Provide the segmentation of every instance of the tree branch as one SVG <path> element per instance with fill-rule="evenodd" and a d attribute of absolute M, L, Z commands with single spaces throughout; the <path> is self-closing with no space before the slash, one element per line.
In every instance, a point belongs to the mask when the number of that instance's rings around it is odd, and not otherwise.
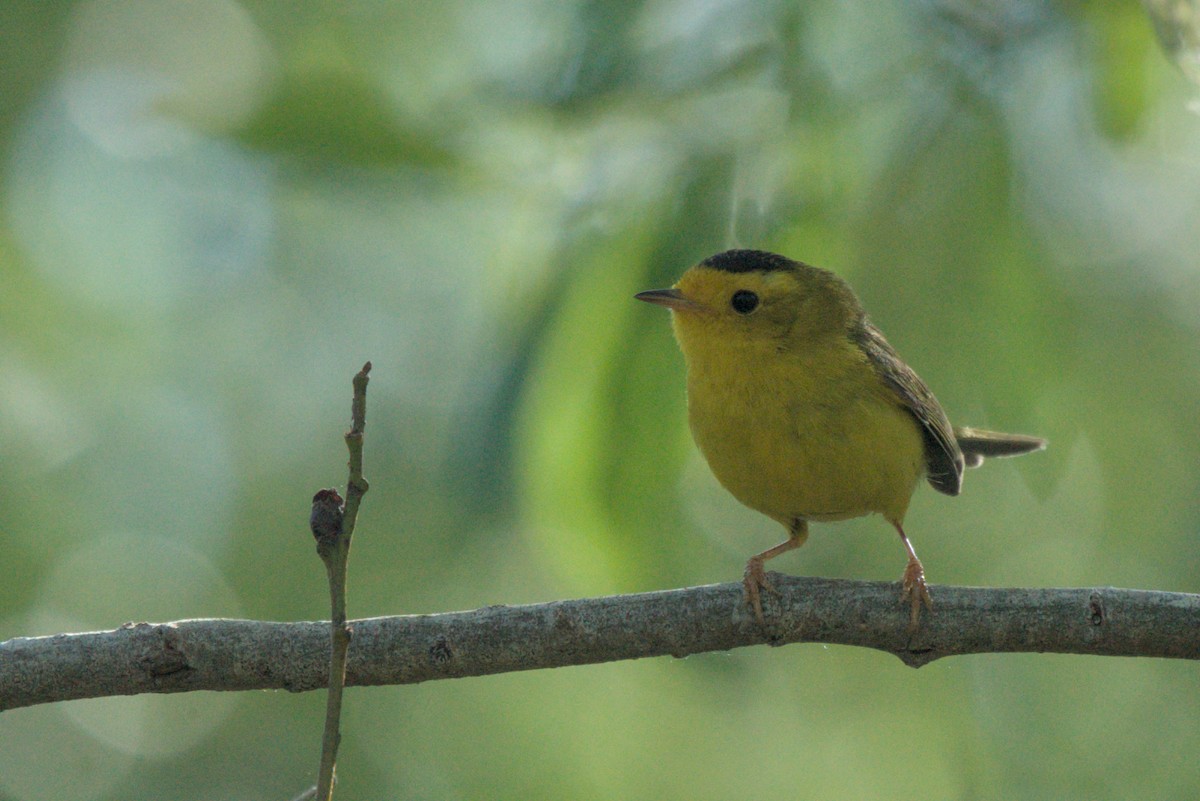
<path fill-rule="evenodd" d="M 1200 659 L 1200 595 L 1107 588 L 1043 589 L 1002 589 L 942 586 L 932 588 L 935 606 L 912 637 L 906 633 L 907 612 L 897 601 L 898 584 L 794 577 L 771 573 L 771 582 L 781 593 L 767 604 L 767 628 L 760 628 L 743 604 L 741 582 L 648 593 L 436 614 L 355 620 L 346 678 L 349 685 L 387 685 L 666 655 L 683 656 L 752 645 L 808 642 L 864 646 L 892 653 L 914 668 L 946 656 L 975 653 L 1038 652 Z M 12 639 L 0 644 L 0 710 L 56 701 L 103 696 L 207 690 L 318 689 L 327 686 L 329 623 L 208 619 L 159 624 L 129 624 L 114 631 Z"/>

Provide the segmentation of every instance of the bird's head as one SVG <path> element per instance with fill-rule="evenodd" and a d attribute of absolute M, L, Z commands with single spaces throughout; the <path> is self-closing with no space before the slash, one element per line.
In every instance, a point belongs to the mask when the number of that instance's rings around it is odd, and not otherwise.
<path fill-rule="evenodd" d="M 689 269 L 671 289 L 645 291 L 635 298 L 672 309 L 675 334 L 688 361 L 742 351 L 749 358 L 760 352 L 785 352 L 826 336 L 845 336 L 863 321 L 863 311 L 850 286 L 832 273 L 764 251 L 731 250 L 710 257 Z"/>

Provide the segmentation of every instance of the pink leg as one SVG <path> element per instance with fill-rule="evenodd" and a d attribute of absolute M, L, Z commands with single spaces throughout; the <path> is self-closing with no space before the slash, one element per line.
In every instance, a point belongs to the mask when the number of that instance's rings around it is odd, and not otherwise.
<path fill-rule="evenodd" d="M 745 601 L 754 611 L 756 618 L 760 625 L 765 624 L 761 602 L 761 591 L 765 589 L 774 594 L 778 594 L 768 580 L 764 568 L 764 561 L 799 547 L 807 540 L 807 521 L 795 518 L 789 528 L 789 539 L 750 558 L 747 562 L 743 579 Z"/>
<path fill-rule="evenodd" d="M 907 602 L 911 604 L 911 615 L 908 632 L 915 632 L 919 626 L 920 615 L 922 603 L 927 609 L 932 609 L 932 601 L 926 584 L 923 566 L 916 554 L 900 523 L 895 521 L 890 521 L 896 529 L 908 554 L 908 562 L 902 578 L 901 603 Z"/>

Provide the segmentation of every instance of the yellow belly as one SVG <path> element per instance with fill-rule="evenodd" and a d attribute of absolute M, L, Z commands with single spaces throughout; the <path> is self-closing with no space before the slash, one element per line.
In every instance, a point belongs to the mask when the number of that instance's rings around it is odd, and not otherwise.
<path fill-rule="evenodd" d="M 733 371 L 705 371 L 690 365 L 688 387 L 689 420 L 694 438 L 718 480 L 742 503 L 787 525 L 794 519 L 840 520 L 878 512 L 894 522 L 902 521 L 914 489 L 924 471 L 924 444 L 918 423 L 864 361 L 822 359 L 818 353 L 776 362 L 772 370 L 751 364 Z M 830 371 L 830 363 L 841 363 L 844 369 Z"/>

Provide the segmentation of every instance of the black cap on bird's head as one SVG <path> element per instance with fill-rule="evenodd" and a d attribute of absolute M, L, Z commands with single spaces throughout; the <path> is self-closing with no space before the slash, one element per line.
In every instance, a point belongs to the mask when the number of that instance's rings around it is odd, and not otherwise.
<path fill-rule="evenodd" d="M 759 250 L 741 249 L 733 249 L 714 255 L 701 262 L 700 266 L 732 273 L 760 272 L 765 273 L 783 270 L 795 270 L 801 266 L 798 262 L 778 254 Z"/>

